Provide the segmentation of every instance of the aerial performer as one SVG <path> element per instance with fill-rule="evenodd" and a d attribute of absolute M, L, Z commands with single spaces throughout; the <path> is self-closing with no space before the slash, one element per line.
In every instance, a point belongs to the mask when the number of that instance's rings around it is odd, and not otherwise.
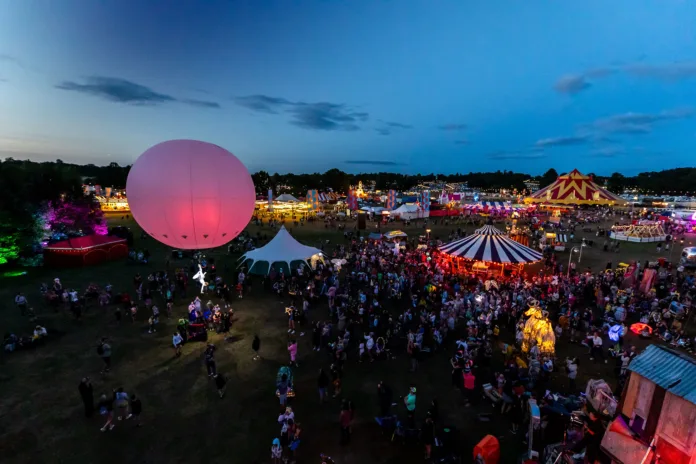
<path fill-rule="evenodd" d="M 222 246 L 238 236 L 249 223 L 255 207 L 255 188 L 249 172 L 240 160 L 224 148 L 205 142 L 193 140 L 172 140 L 157 144 L 144 152 L 133 165 L 127 179 L 126 192 L 133 217 L 146 233 L 155 239 L 171 247 L 184 250 L 208 249 Z"/>
<path fill-rule="evenodd" d="M 201 294 L 203 294 L 206 285 L 205 278 L 206 273 L 204 272 L 203 271 L 201 264 L 198 265 L 199 271 L 191 278 L 194 280 L 198 280 L 198 281 L 201 285 Z"/>

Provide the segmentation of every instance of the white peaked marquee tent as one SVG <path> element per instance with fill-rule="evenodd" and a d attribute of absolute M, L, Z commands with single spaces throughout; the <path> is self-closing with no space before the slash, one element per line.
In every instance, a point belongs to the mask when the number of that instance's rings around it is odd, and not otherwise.
<path fill-rule="evenodd" d="M 250 260 L 249 271 L 251 272 L 255 265 L 260 262 L 264 262 L 268 263 L 268 274 L 274 263 L 282 263 L 286 264 L 289 270 L 292 262 L 300 261 L 306 263 L 310 260 L 323 259 L 322 253 L 319 249 L 301 244 L 295 238 L 294 239 L 283 225 L 273 239 L 263 247 L 246 252 L 240 259 L 242 262 L 240 266 Z"/>
<path fill-rule="evenodd" d="M 290 194 L 282 194 L 275 198 L 276 201 L 281 202 L 300 202 L 297 198 Z"/>

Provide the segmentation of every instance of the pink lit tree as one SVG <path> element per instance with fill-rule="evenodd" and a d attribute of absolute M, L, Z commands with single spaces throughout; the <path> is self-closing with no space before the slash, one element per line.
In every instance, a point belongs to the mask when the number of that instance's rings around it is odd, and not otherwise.
<path fill-rule="evenodd" d="M 94 234 L 103 235 L 107 235 L 108 229 L 103 213 L 97 204 L 88 199 L 81 199 L 77 200 L 60 200 L 49 203 L 44 214 L 44 228 L 54 232 L 69 234 L 80 234 L 89 235 Z"/>

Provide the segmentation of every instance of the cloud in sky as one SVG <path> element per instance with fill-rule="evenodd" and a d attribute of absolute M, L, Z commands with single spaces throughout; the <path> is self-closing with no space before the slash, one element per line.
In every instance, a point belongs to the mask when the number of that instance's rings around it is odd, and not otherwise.
<path fill-rule="evenodd" d="M 18 58 L 12 55 L 6 54 L 0 54 L 0 62 L 3 62 L 12 63 L 18 66 L 23 68 L 24 66 L 23 62 Z"/>
<path fill-rule="evenodd" d="M 345 163 L 355 165 L 364 165 L 387 166 L 395 166 L 399 164 L 399 163 L 391 161 L 369 160 L 346 160 Z"/>
<path fill-rule="evenodd" d="M 591 84 L 586 80 L 585 76 L 581 75 L 567 75 L 569 76 L 564 76 L 559 79 L 554 86 L 557 91 L 561 93 L 572 94 L 576 94 L 591 87 Z"/>
<path fill-rule="evenodd" d="M 640 78 L 647 78 L 666 81 L 677 81 L 696 78 L 696 61 L 688 61 L 663 64 L 653 65 L 640 62 L 631 64 L 591 69 L 580 73 L 572 74 L 563 76 L 555 83 L 554 87 L 558 92 L 571 95 L 577 94 L 592 87 L 592 82 L 612 75 L 621 73 Z"/>
<path fill-rule="evenodd" d="M 396 130 L 408 130 L 414 127 L 411 125 L 395 122 L 386 121 L 382 120 L 377 121 L 383 125 L 383 127 L 379 127 L 374 130 L 381 135 L 390 135 Z"/>
<path fill-rule="evenodd" d="M 182 99 L 181 102 L 190 105 L 198 107 L 205 108 L 220 109 L 221 105 L 216 102 L 208 101 L 193 99 Z"/>
<path fill-rule="evenodd" d="M 288 113 L 292 115 L 290 123 L 299 127 L 312 130 L 334 130 L 353 131 L 361 129 L 358 123 L 368 121 L 369 113 L 357 111 L 347 105 L 325 102 L 310 103 L 302 102 L 293 102 L 283 98 L 273 97 L 262 95 L 252 95 L 250 96 L 237 97 L 233 99 L 237 104 L 253 111 L 270 114 Z"/>
<path fill-rule="evenodd" d="M 651 133 L 656 124 L 667 121 L 686 119 L 693 116 L 693 110 L 690 108 L 683 108 L 679 109 L 669 110 L 656 113 L 637 113 L 631 112 L 619 114 L 604 118 L 601 118 L 588 125 L 580 126 L 580 130 L 587 133 L 594 133 L 598 135 L 623 134 L 628 135 L 637 135 Z"/>
<path fill-rule="evenodd" d="M 691 108 L 682 108 L 680 109 L 668 110 L 657 113 L 635 113 L 631 112 L 618 114 L 596 120 L 591 123 L 578 126 L 574 135 L 541 139 L 536 142 L 535 146 L 543 149 L 564 146 L 582 145 L 589 143 L 616 143 L 611 136 L 637 136 L 651 133 L 657 124 L 669 121 L 675 121 L 690 118 L 694 113 Z"/>
<path fill-rule="evenodd" d="M 589 136 L 567 136 L 563 137 L 557 137 L 541 139 L 536 142 L 534 146 L 541 148 L 548 148 L 560 146 L 566 146 L 581 145 L 589 142 Z"/>
<path fill-rule="evenodd" d="M 524 150 L 522 151 L 498 151 L 490 153 L 487 156 L 488 159 L 493 160 L 512 160 L 514 159 L 523 160 L 542 159 L 548 157 L 543 151 L 535 150 Z"/>
<path fill-rule="evenodd" d="M 207 101 L 186 99 L 178 99 L 170 95 L 158 92 L 148 87 L 125 79 L 99 76 L 93 76 L 84 79 L 83 83 L 71 81 L 64 81 L 56 85 L 58 89 L 77 92 L 98 97 L 113 102 L 139 106 L 147 105 L 152 106 L 166 103 L 179 102 L 193 106 L 207 108 L 220 108 L 219 104 Z"/>
<path fill-rule="evenodd" d="M 438 126 L 438 129 L 445 131 L 452 131 L 450 132 L 462 131 L 466 130 L 468 126 L 465 124 L 455 123 L 451 123 L 449 124 L 445 124 Z"/>

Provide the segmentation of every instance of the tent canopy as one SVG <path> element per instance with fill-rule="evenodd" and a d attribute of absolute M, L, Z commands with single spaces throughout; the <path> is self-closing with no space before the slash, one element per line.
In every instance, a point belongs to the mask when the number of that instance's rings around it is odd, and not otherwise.
<path fill-rule="evenodd" d="M 402 231 L 398 230 L 393 230 L 395 231 L 391 231 L 384 234 L 384 238 L 389 239 L 398 238 L 402 238 L 407 237 L 407 234 Z"/>
<path fill-rule="evenodd" d="M 438 249 L 442 252 L 459 258 L 503 264 L 526 264 L 542 260 L 542 254 L 515 241 L 498 229 L 491 225 L 486 225 L 469 236 L 442 246 Z"/>
<path fill-rule="evenodd" d="M 616 204 L 623 205 L 627 203 L 625 200 L 595 183 L 592 177 L 583 175 L 576 169 L 567 174 L 559 176 L 557 180 L 548 186 L 544 187 L 525 199 L 525 203 L 543 203 L 569 205 L 612 205 Z"/>
<path fill-rule="evenodd" d="M 308 246 L 302 244 L 292 237 L 285 227 L 281 225 L 281 228 L 273 239 L 263 247 L 249 251 L 241 257 L 242 264 L 249 260 L 253 261 L 249 267 L 250 272 L 258 262 L 267 262 L 269 265 L 268 273 L 274 263 L 285 263 L 289 269 L 292 262 L 299 261 L 305 262 L 314 256 L 322 254 L 321 250 Z"/>
<path fill-rule="evenodd" d="M 290 194 L 283 194 L 274 199 L 280 202 L 298 202 L 301 201 L 297 199 L 297 198 Z"/>

